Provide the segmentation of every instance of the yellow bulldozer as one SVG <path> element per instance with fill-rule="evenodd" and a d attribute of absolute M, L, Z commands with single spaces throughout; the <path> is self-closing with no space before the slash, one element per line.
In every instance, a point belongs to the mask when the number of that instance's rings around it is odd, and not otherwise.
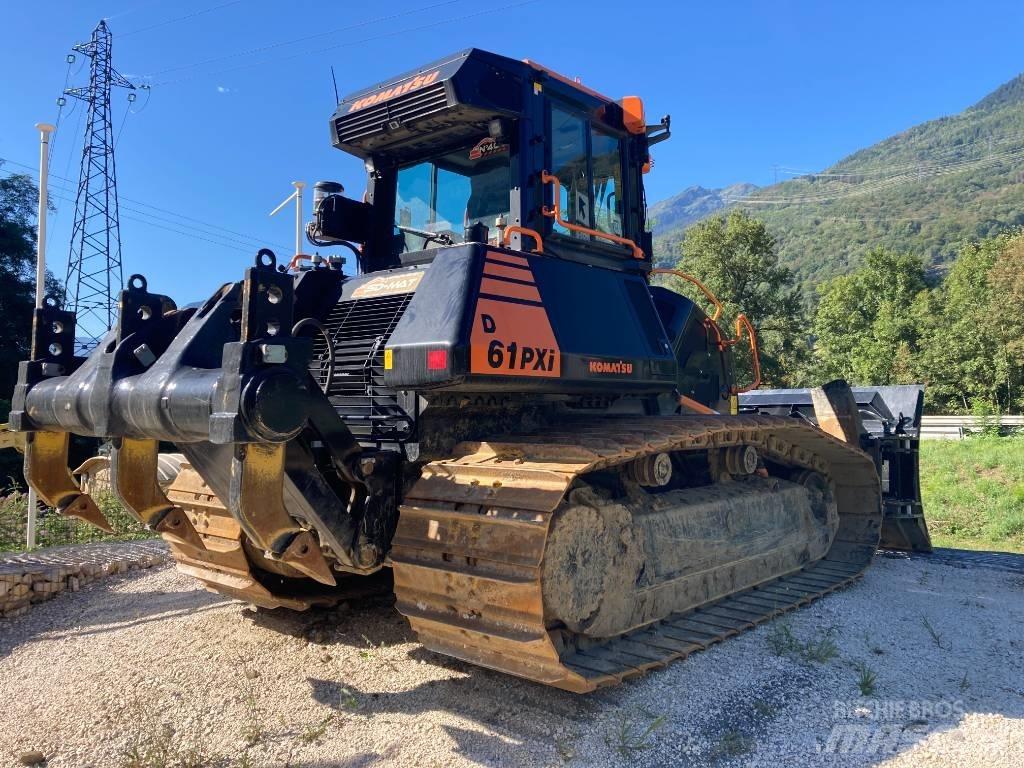
<path fill-rule="evenodd" d="M 723 328 L 713 295 L 698 303 L 657 283 L 643 190 L 652 147 L 672 133 L 669 117 L 648 125 L 640 98 L 612 99 L 539 65 L 470 49 L 343 98 L 329 120 L 334 146 L 364 162 L 367 186 L 360 199 L 348 198 L 337 183 L 318 182 L 307 238 L 328 254 L 287 259 L 261 249 L 241 280 L 217 287 L 203 303 L 181 307 L 134 274 L 121 296 L 119 323 L 86 358 L 73 356 L 75 317 L 53 300 L 36 312 L 31 359 L 22 364 L 10 422 L 25 435 L 25 476 L 50 506 L 103 526 L 103 516 L 66 466 L 69 432 L 111 441 L 111 484 L 124 506 L 169 542 L 179 567 L 213 590 L 268 608 L 303 609 L 389 588 L 423 644 L 440 653 L 576 692 L 591 691 L 687 655 L 850 583 L 868 566 L 882 536 L 893 546 L 928 548 L 915 468 L 921 388 L 853 390 L 839 381 L 814 390 L 758 391 L 756 334 L 745 316 Z M 165 491 L 156 480 L 160 451 L 174 446 L 185 466 Z M 753 355 L 755 381 L 737 382 L 732 357 L 739 346 Z"/>

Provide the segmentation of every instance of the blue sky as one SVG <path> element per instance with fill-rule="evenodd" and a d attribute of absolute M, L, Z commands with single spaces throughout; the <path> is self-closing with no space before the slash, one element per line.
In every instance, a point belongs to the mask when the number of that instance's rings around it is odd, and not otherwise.
<path fill-rule="evenodd" d="M 293 239 L 293 212 L 269 219 L 267 213 L 290 192 L 290 180 L 337 179 L 351 191 L 362 189 L 362 164 L 330 147 L 327 122 L 334 105 L 329 66 L 334 65 L 342 94 L 471 45 L 539 61 L 610 95 L 640 94 L 652 121 L 666 112 L 673 115 L 674 137 L 655 149 L 656 168 L 647 178 L 649 200 L 661 200 L 689 185 L 720 186 L 740 181 L 771 183 L 774 165 L 813 170 L 923 120 L 959 111 L 1024 69 L 1020 49 L 1024 4 L 1017 2 L 661 2 L 625 3 L 612 0 L 397 0 L 384 4 L 298 0 L 185 0 L 177 3 L 152 0 L 52 0 L 46 4 L 0 0 L 4 31 L 0 63 L 0 157 L 34 166 L 39 149 L 33 123 L 56 118 L 55 100 L 65 83 L 67 52 L 105 16 L 114 34 L 114 67 L 152 90 L 138 99 L 123 124 L 117 151 L 125 274 L 144 272 L 151 288 L 186 302 L 204 298 L 222 282 L 240 278 L 259 242 L 287 251 Z M 74 197 L 84 106 L 65 107 L 51 165 L 60 197 Z M 57 199 L 58 213 L 51 218 L 49 260 L 53 272 L 64 276 L 74 204 Z M 71 68 L 70 85 L 87 83 L 88 69 L 81 56 Z M 127 95 L 114 91 L 115 133 L 121 128 Z M 25 170 L 11 163 L 3 171 Z"/>

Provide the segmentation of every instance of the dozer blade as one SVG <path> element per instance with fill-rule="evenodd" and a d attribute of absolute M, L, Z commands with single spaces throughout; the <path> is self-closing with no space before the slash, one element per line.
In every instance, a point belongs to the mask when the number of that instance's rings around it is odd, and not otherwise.
<path fill-rule="evenodd" d="M 157 480 L 159 457 L 159 441 L 128 438 L 121 438 L 113 442 L 111 461 L 111 478 L 115 493 L 126 509 L 148 528 L 158 532 L 179 545 L 201 549 L 203 545 L 197 532 L 181 508 L 173 504 L 162 491 Z"/>
<path fill-rule="evenodd" d="M 807 419 L 838 439 L 860 446 L 874 461 L 882 483 L 883 517 L 880 547 L 930 553 L 932 547 L 922 504 L 919 473 L 920 428 L 924 405 L 924 385 L 898 385 L 849 388 L 844 381 L 833 381 L 818 389 L 771 389 L 751 391 L 740 395 L 740 410 L 770 415 L 797 415 Z"/>
<path fill-rule="evenodd" d="M 27 433 L 26 437 L 24 469 L 26 480 L 48 506 L 55 508 L 63 515 L 76 517 L 112 534 L 113 529 L 90 495 L 82 492 L 70 471 L 68 462 L 69 432 L 36 431 Z"/>

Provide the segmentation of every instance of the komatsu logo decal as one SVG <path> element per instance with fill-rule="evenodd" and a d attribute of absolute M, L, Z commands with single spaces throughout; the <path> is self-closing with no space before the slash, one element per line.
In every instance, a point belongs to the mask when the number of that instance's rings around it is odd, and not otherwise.
<path fill-rule="evenodd" d="M 414 91 L 436 82 L 440 75 L 440 70 L 435 70 L 427 74 L 418 76 L 404 83 L 358 99 L 351 104 L 347 112 L 350 113 Z"/>
<path fill-rule="evenodd" d="M 416 290 L 425 273 L 421 271 L 411 273 L 399 274 L 374 278 L 356 288 L 351 295 L 351 299 L 384 296 L 402 293 L 409 293 Z"/>
<path fill-rule="evenodd" d="M 607 374 L 632 375 L 634 370 L 634 363 L 622 360 L 614 361 L 608 361 L 590 360 L 588 366 L 589 372 L 595 374 Z"/>

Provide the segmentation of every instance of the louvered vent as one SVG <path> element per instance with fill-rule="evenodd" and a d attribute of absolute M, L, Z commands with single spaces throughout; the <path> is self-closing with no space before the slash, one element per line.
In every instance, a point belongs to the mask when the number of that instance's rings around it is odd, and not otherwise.
<path fill-rule="evenodd" d="M 388 296 L 341 301 L 335 307 L 324 324 L 334 344 L 335 366 L 331 380 L 327 383 L 326 342 L 320 337 L 314 344 L 312 373 L 357 439 L 363 442 L 403 441 L 411 435 L 412 421 L 399 405 L 396 393 L 384 386 L 383 377 L 384 348 L 414 294 L 407 293 Z"/>
<path fill-rule="evenodd" d="M 435 84 L 376 105 L 364 108 L 338 118 L 335 122 L 338 143 L 345 144 L 354 142 L 379 132 L 385 128 L 393 121 L 402 123 L 431 115 L 448 107 L 444 81 Z"/>

